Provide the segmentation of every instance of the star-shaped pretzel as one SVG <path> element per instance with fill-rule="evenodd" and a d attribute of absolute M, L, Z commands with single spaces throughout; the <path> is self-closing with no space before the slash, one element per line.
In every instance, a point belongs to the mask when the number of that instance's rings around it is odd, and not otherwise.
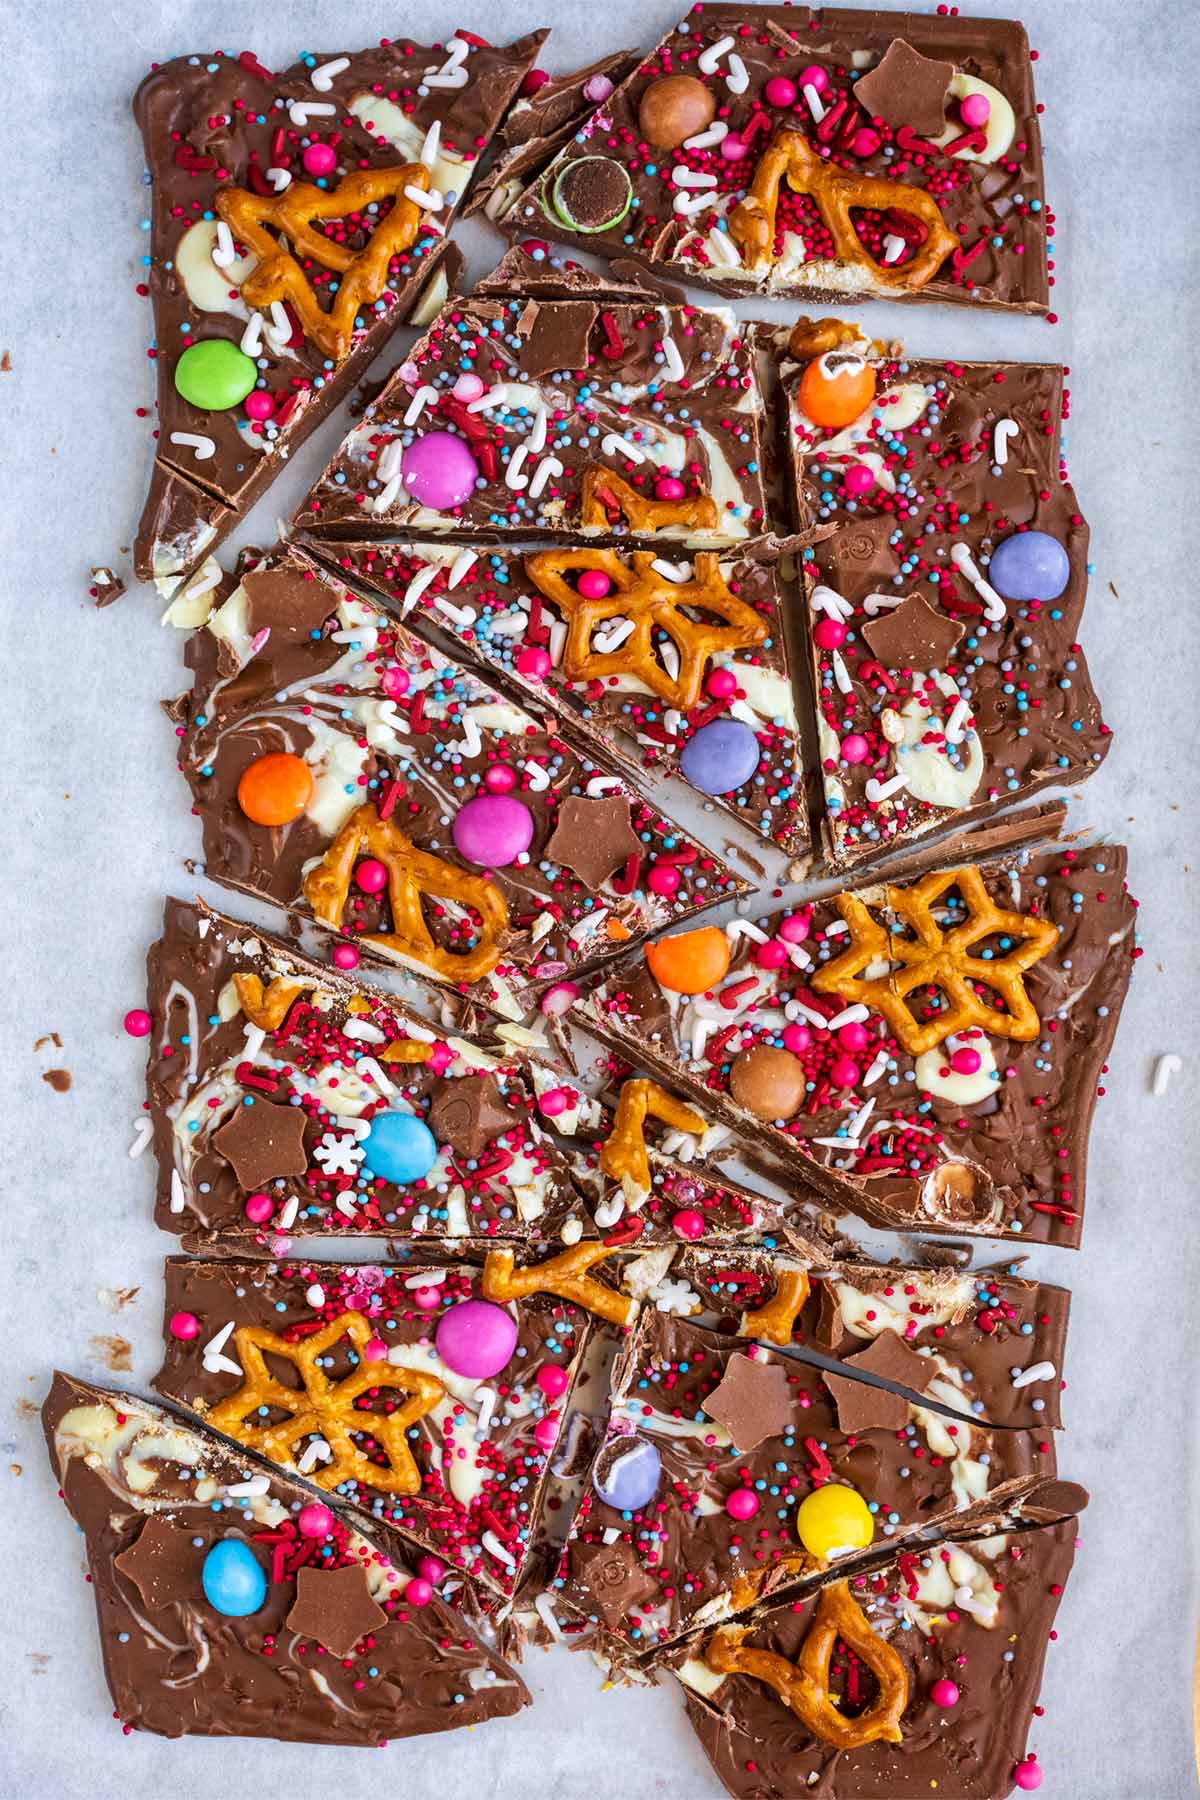
<path fill-rule="evenodd" d="M 702 1137 L 706 1128 L 704 1117 L 650 1078 L 627 1079 L 622 1086 L 611 1130 L 600 1152 L 599 1165 L 602 1172 L 623 1185 L 627 1179 L 642 1194 L 649 1194 L 651 1181 L 644 1131 L 646 1118 L 654 1118 L 675 1129 Z"/>
<path fill-rule="evenodd" d="M 436 856 L 418 849 L 392 821 L 380 819 L 375 805 L 368 803 L 354 811 L 317 865 L 303 879 L 303 892 L 318 921 L 336 930 L 340 926 L 356 861 L 367 854 L 387 867 L 391 931 L 362 934 L 358 941 L 432 970 L 443 980 L 473 982 L 488 975 L 500 958 L 502 937 L 508 925 L 508 908 L 503 896 L 492 881 L 458 868 Z M 478 941 L 471 950 L 460 953 L 448 951 L 434 941 L 421 909 L 422 893 L 474 909 L 483 922 Z"/>
<path fill-rule="evenodd" d="M 749 1627 L 724 1626 L 715 1633 L 705 1650 L 705 1662 L 718 1674 L 746 1673 L 772 1688 L 811 1734 L 845 1751 L 877 1741 L 901 1743 L 900 1721 L 908 1702 L 909 1684 L 907 1668 L 896 1650 L 876 1633 L 850 1593 L 847 1581 L 839 1581 L 822 1590 L 811 1623 L 795 1664 L 777 1653 L 743 1646 Z M 829 1686 L 832 1656 L 839 1640 L 875 1675 L 880 1691 L 866 1711 L 852 1718 L 841 1712 L 832 1699 Z"/>
<path fill-rule="evenodd" d="M 687 712 L 698 703 L 710 658 L 763 643 L 769 628 L 755 609 L 732 593 L 721 574 L 717 556 L 710 551 L 696 554 L 693 579 L 679 583 L 653 570 L 653 552 L 633 552 L 632 568 L 613 550 L 562 551 L 555 548 L 526 557 L 525 569 L 542 594 L 556 606 L 569 626 L 562 656 L 562 673 L 572 683 L 614 675 L 633 675 L 668 706 Z M 631 619 L 634 628 L 616 650 L 605 652 L 592 649 L 592 633 L 606 621 L 617 617 Z M 592 599 L 580 593 L 565 577 L 572 572 L 597 571 L 608 577 L 611 591 L 602 598 Z M 653 634 L 664 631 L 678 651 L 679 672 L 673 677 L 663 665 Z M 685 609 L 713 617 L 694 618 Z"/>
<path fill-rule="evenodd" d="M 446 1396 L 442 1382 L 428 1372 L 368 1360 L 365 1351 L 376 1332 L 362 1313 L 353 1310 L 308 1337 L 292 1342 L 262 1326 L 237 1327 L 234 1338 L 245 1374 L 244 1386 L 209 1410 L 207 1421 L 240 1443 L 285 1466 L 293 1462 L 293 1447 L 306 1437 L 320 1435 L 330 1447 L 331 1460 L 309 1477 L 324 1489 L 334 1489 L 347 1480 L 400 1496 L 419 1492 L 422 1477 L 407 1442 L 407 1432 Z M 347 1336 L 358 1354 L 358 1366 L 340 1381 L 331 1381 L 318 1360 Z M 354 1403 L 364 1392 L 381 1389 L 394 1390 L 407 1396 L 405 1403 L 387 1414 L 357 1409 Z M 303 1387 L 289 1387 L 270 1374 L 266 1355 L 294 1365 Z M 385 1466 L 372 1461 L 356 1446 L 355 1435 L 369 1434 L 387 1455 Z M 287 1414 L 283 1420 L 258 1424 L 253 1417 L 264 1407 Z"/>
<path fill-rule="evenodd" d="M 581 530 L 610 530 L 612 511 L 623 517 L 632 532 L 651 533 L 677 525 L 694 530 L 716 530 L 718 523 L 717 505 L 709 494 L 691 495 L 678 500 L 659 499 L 642 494 L 620 475 L 603 465 L 590 465 L 584 470 L 581 486 Z"/>
<path fill-rule="evenodd" d="M 588 1271 L 615 1251 L 616 1246 L 599 1241 L 579 1243 L 540 1263 L 516 1271 L 513 1251 L 503 1249 L 488 1250 L 481 1279 L 481 1291 L 484 1297 L 495 1302 L 507 1302 L 540 1293 L 547 1293 L 573 1302 L 614 1324 L 625 1326 L 631 1323 L 637 1309 L 636 1302 L 591 1279 Z"/>
<path fill-rule="evenodd" d="M 906 887 L 886 886 L 886 907 L 909 928 L 909 934 L 890 932 L 873 917 L 864 901 L 852 894 L 837 895 L 837 906 L 850 928 L 851 947 L 812 976 L 813 990 L 865 1005 L 882 1015 L 906 1053 L 914 1057 L 934 1048 L 952 1034 L 973 1027 L 1019 1042 L 1036 1038 L 1041 1021 L 1024 987 L 1023 974 L 1053 949 L 1059 932 L 1051 921 L 1003 909 L 992 898 L 977 867 L 954 870 L 934 872 Z M 957 888 L 967 906 L 967 919 L 947 931 L 933 918 L 933 905 L 951 888 Z M 907 997 L 925 986 L 939 989 L 949 1004 L 925 1022 L 916 1017 Z M 973 946 L 994 935 L 1022 940 L 1005 955 L 986 959 L 970 955 Z M 978 983 L 1002 997 L 1004 1012 L 980 998 L 972 984 Z M 872 964 L 887 965 L 887 973 L 865 975 Z"/>
<path fill-rule="evenodd" d="M 330 190 L 297 180 L 271 198 L 237 187 L 219 190 L 214 205 L 239 242 L 257 257 L 257 265 L 241 285 L 241 297 L 249 307 L 268 308 L 274 301 L 290 301 L 307 336 L 331 358 L 340 360 L 349 350 L 359 309 L 377 300 L 385 289 L 392 259 L 413 244 L 421 225 L 422 209 L 404 193 L 407 188 L 429 190 L 429 171 L 422 163 L 355 171 Z M 314 229 L 313 221 L 345 219 L 389 199 L 394 203 L 361 250 L 352 250 Z M 340 276 L 329 311 L 323 310 L 301 259 L 308 259 Z"/>
<path fill-rule="evenodd" d="M 896 180 L 849 174 L 818 156 L 802 132 L 786 129 L 778 132 L 759 160 L 746 196 L 729 215 L 728 233 L 745 253 L 748 267 L 760 268 L 773 262 L 777 207 L 781 181 L 812 199 L 833 241 L 837 261 L 867 266 L 877 280 L 889 286 L 917 288 L 927 285 L 959 243 L 948 229 L 935 199 L 927 191 Z M 927 231 L 923 241 L 906 260 L 893 266 L 876 260 L 860 241 L 852 221 L 852 209 L 897 210 L 913 217 Z"/>

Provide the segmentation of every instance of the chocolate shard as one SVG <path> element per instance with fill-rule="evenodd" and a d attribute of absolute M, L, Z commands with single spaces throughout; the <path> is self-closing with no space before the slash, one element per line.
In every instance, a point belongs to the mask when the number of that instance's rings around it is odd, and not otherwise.
<path fill-rule="evenodd" d="M 855 100 L 869 115 L 897 128 L 907 125 L 921 137 L 936 138 L 944 129 L 947 91 L 955 72 L 952 64 L 925 56 L 902 38 L 895 38 L 875 68 L 859 78 L 854 87 Z"/>
<path fill-rule="evenodd" d="M 232 1166 L 240 1186 L 250 1192 L 277 1178 L 302 1175 L 309 1165 L 305 1148 L 306 1116 L 301 1108 L 277 1106 L 268 1101 L 247 1096 L 230 1121 L 213 1135 L 213 1146 Z"/>
<path fill-rule="evenodd" d="M 874 1339 L 868 1348 L 855 1356 L 841 1358 L 845 1376 L 826 1373 L 824 1378 L 837 1403 L 839 1425 L 843 1431 L 855 1434 L 871 1430 L 901 1430 L 909 1421 L 909 1400 L 902 1394 L 853 1379 L 859 1371 L 875 1376 L 919 1395 L 923 1393 L 933 1372 L 931 1364 L 908 1347 L 895 1331 L 885 1330 Z"/>
<path fill-rule="evenodd" d="M 531 1698 L 514 1670 L 476 1638 L 435 1593 L 419 1608 L 403 1601 L 416 1559 L 399 1533 L 374 1542 L 334 1508 L 320 1537 L 304 1536 L 298 1525 L 314 1530 L 313 1489 L 245 1457 L 207 1428 L 138 1398 L 58 1373 L 42 1408 L 50 1464 L 72 1517 L 84 1535 L 112 1705 L 124 1726 L 175 1738 L 189 1734 L 363 1746 L 475 1724 L 519 1711 Z M 220 1585 L 219 1566 L 208 1563 L 216 1549 L 247 1576 L 232 1608 L 212 1604 L 205 1583 Z M 370 1632 L 370 1647 L 353 1654 L 363 1632 Z M 310 1636 L 297 1638 L 291 1618 Z"/>
<path fill-rule="evenodd" d="M 438 1141 L 448 1144 L 458 1158 L 478 1159 L 493 1140 L 519 1123 L 519 1116 L 506 1101 L 496 1076 L 490 1073 L 439 1082 L 434 1091 L 426 1120 Z"/>
<path fill-rule="evenodd" d="M 324 583 L 313 579 L 310 572 L 292 565 L 266 566 L 246 571 L 241 578 L 241 586 L 248 599 L 246 633 L 254 641 L 265 629 L 278 639 L 304 639 L 320 632 L 332 610 L 330 592 Z"/>
<path fill-rule="evenodd" d="M 965 633 L 965 627 L 930 605 L 922 593 L 912 593 L 892 610 L 886 611 L 862 626 L 862 634 L 877 659 L 889 669 L 942 670 L 946 668 Z"/>
<path fill-rule="evenodd" d="M 620 796 L 590 797 L 568 796 L 560 807 L 554 833 L 546 846 L 546 856 L 577 875 L 593 891 L 617 871 L 624 868 L 631 856 L 639 853 L 640 845 L 631 825 L 628 799 Z"/>
<path fill-rule="evenodd" d="M 589 338 L 599 309 L 574 304 L 529 300 L 518 320 L 516 329 L 523 340 L 522 363 L 524 372 L 531 377 L 540 377 L 559 371 L 579 371 L 587 368 L 589 361 Z"/>
<path fill-rule="evenodd" d="M 300 1567 L 296 1579 L 296 1598 L 287 1616 L 287 1627 L 301 1637 L 314 1640 L 336 1657 L 349 1657 L 363 1638 L 387 1623 L 388 1615 L 372 1596 L 366 1571 L 361 1564 L 353 1563 L 338 1569 Z"/>
<path fill-rule="evenodd" d="M 704 1411 L 728 1431 L 735 1448 L 742 1453 L 752 1450 L 765 1440 L 779 1435 L 792 1422 L 793 1410 L 785 1370 L 778 1364 L 736 1353 L 730 1358 L 720 1383 L 703 1402 Z"/>

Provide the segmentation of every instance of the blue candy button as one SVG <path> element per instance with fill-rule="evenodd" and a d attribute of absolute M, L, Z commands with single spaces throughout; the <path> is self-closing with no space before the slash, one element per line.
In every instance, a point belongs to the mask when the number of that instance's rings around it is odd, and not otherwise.
<path fill-rule="evenodd" d="M 382 1179 L 397 1184 L 406 1184 L 425 1177 L 436 1161 L 438 1152 L 436 1140 L 426 1124 L 412 1114 L 398 1111 L 389 1111 L 375 1116 L 363 1144 L 366 1168 Z"/>
<path fill-rule="evenodd" d="M 205 1596 L 215 1610 L 226 1616 L 241 1617 L 256 1613 L 262 1606 L 266 1598 L 267 1586 L 264 1571 L 249 1547 L 241 1539 L 229 1538 L 216 1543 L 205 1557 L 202 1569 L 202 1585 Z"/>

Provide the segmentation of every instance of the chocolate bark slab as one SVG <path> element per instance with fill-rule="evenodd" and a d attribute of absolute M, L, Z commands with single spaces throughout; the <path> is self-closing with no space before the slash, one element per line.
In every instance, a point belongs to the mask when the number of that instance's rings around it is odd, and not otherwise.
<path fill-rule="evenodd" d="M 1041 314 L 1048 307 L 1047 240 L 1053 223 L 1045 207 L 1040 139 L 1027 35 L 1017 22 L 851 9 L 696 5 L 497 222 L 514 236 L 579 241 L 598 254 L 636 257 L 654 270 L 731 293 L 952 301 Z M 585 173 L 608 196 L 625 191 L 629 203 L 619 217 L 576 200 Z M 907 73 L 895 78 L 897 44 L 916 54 Z M 972 129 L 962 117 L 987 101 L 985 127 Z M 945 122 L 932 139 L 921 133 L 938 116 Z"/>
<path fill-rule="evenodd" d="M 180 56 L 154 68 L 132 101 L 151 178 L 151 262 L 148 283 L 154 306 L 159 428 L 154 478 L 136 544 L 138 574 L 167 580 L 186 574 L 261 493 L 290 455 L 346 392 L 399 324 L 411 316 L 445 246 L 445 232 L 486 145 L 547 35 L 538 31 L 510 46 L 494 48 L 468 32 L 442 47 L 398 39 L 362 51 L 303 56 L 284 72 L 266 71 L 251 53 Z M 198 350 L 220 361 L 204 381 L 195 375 Z"/>
<path fill-rule="evenodd" d="M 841 870 L 952 825 L 962 826 L 1052 786 L 1078 782 L 1101 764 L 1111 742 L 1078 640 L 1087 587 L 1088 530 L 1061 462 L 1060 423 L 1068 414 L 1061 366 L 938 362 L 878 350 L 851 327 L 828 320 L 798 326 L 783 369 L 797 526 L 814 540 L 803 553 L 811 679 L 817 710 L 826 807 L 822 833 L 829 864 Z M 872 397 L 850 424 L 817 424 L 804 406 L 823 412 L 844 383 Z M 1053 564 L 1038 580 L 1034 551 Z M 1023 554 L 1030 567 L 1014 571 L 1010 560 Z"/>
<path fill-rule="evenodd" d="M 800 742 L 784 636 L 784 601 L 774 557 L 768 552 L 719 560 L 710 552 L 675 561 L 644 552 L 580 549 L 523 554 L 496 550 L 483 554 L 451 591 L 456 552 L 448 547 L 311 540 L 309 547 L 347 581 L 369 588 L 442 647 L 457 639 L 527 705 L 553 705 L 589 743 L 641 764 L 649 776 L 678 775 L 752 831 L 796 857 L 809 847 Z M 652 620 L 646 639 L 636 632 L 612 652 L 600 648 L 627 621 Z M 587 584 L 598 584 L 618 598 L 594 609 L 585 606 Z"/>
<path fill-rule="evenodd" d="M 382 1266 L 289 1260 L 273 1264 L 169 1258 L 165 1267 L 164 1362 L 153 1384 L 166 1397 L 195 1409 L 207 1423 L 390 1527 L 470 1580 L 485 1603 L 494 1606 L 514 1594 L 540 1515 L 542 1488 L 590 1326 L 583 1309 L 551 1296 L 532 1296 L 508 1312 L 481 1301 L 479 1269 L 465 1264 L 430 1266 L 411 1260 Z M 511 1333 L 485 1377 L 453 1333 L 462 1306 Z M 411 1415 L 401 1448 L 371 1435 L 394 1414 Z M 425 1391 L 412 1397 L 404 1388 L 415 1370 Z"/>
<path fill-rule="evenodd" d="M 1090 1121 L 1137 948 L 1121 846 L 1028 851 L 865 887 L 727 927 L 725 951 L 708 937 L 660 941 L 586 997 L 579 1017 L 620 1055 L 699 1103 L 833 1200 L 882 1225 L 1079 1245 Z M 708 987 L 690 996 L 659 982 L 651 963 L 671 972 L 720 950 Z"/>
<path fill-rule="evenodd" d="M 759 438 L 762 409 L 751 350 L 731 309 L 606 298 L 556 299 L 510 294 L 470 298 L 448 310 L 421 340 L 343 443 L 294 516 L 294 527 L 325 537 L 449 536 L 476 544 L 518 533 L 524 540 L 609 541 L 616 537 L 716 551 L 754 538 L 765 529 Z"/>
<path fill-rule="evenodd" d="M 199 905 L 168 898 L 162 936 L 149 951 L 147 1004 L 153 1020 L 147 1074 L 148 1105 L 158 1166 L 155 1223 L 197 1245 L 264 1246 L 278 1229 L 295 1238 L 331 1234 L 430 1240 L 499 1239 L 541 1243 L 554 1237 L 568 1218 L 586 1219 L 587 1209 L 562 1153 L 540 1127 L 529 1073 L 523 1057 L 494 1042 L 486 1048 L 447 1023 L 439 1028 L 403 1000 L 319 965 L 274 937 Z M 437 1157 L 425 1175 L 403 1182 L 373 1171 L 363 1133 L 371 1122 L 400 1109 L 431 1128 Z M 292 1123 L 298 1156 L 279 1172 L 262 1163 L 248 1188 L 237 1148 L 224 1136 L 231 1124 L 258 1111 L 284 1130 Z"/>
<path fill-rule="evenodd" d="M 844 1432 L 822 1373 L 758 1344 L 739 1343 L 662 1311 L 645 1309 L 614 1374 L 611 1424 L 565 1550 L 554 1598 L 628 1653 L 656 1653 L 680 1636 L 740 1612 L 785 1586 L 820 1579 L 823 1568 L 796 1537 L 795 1509 L 810 1493 L 832 1481 L 851 1486 L 875 1513 L 878 1541 L 896 1540 L 1014 1495 L 1055 1470 L 1053 1434 L 984 1429 L 913 1406 L 902 1427 Z M 623 1506 L 603 1500 L 595 1482 L 636 1441 L 640 1458 L 659 1467 L 653 1491 Z M 728 1510 L 731 1494 L 748 1486 L 759 1502 L 748 1519 Z M 733 1411 L 720 1395 L 733 1369 Z"/>
<path fill-rule="evenodd" d="M 803 1300 L 783 1305 L 783 1325 L 792 1314 L 790 1331 L 778 1329 L 776 1309 L 790 1264 L 765 1251 L 743 1248 L 719 1255 L 699 1245 L 680 1249 L 671 1272 L 689 1283 L 705 1309 L 700 1321 L 724 1333 L 808 1351 L 845 1366 L 845 1373 L 861 1381 L 864 1372 L 987 1425 L 1033 1430 L 1058 1429 L 1062 1424 L 1061 1401 L 1070 1294 L 1067 1289 L 1022 1277 L 1017 1268 L 973 1270 L 917 1268 L 839 1261 L 829 1268 L 809 1267 Z M 884 1342 L 890 1358 L 871 1361 L 870 1347 Z"/>
<path fill-rule="evenodd" d="M 531 1698 L 514 1669 L 480 1643 L 436 1595 L 406 1606 L 404 1593 L 415 1572 L 403 1558 L 403 1541 L 389 1533 L 386 1553 L 335 1510 L 325 1509 L 329 1529 L 308 1537 L 316 1491 L 238 1452 L 209 1431 L 134 1396 L 99 1388 L 59 1372 L 42 1409 L 48 1450 L 67 1508 L 85 1536 L 105 1668 L 117 1717 L 125 1727 L 176 1737 L 187 1734 L 268 1737 L 295 1742 L 374 1746 L 394 1739 L 469 1725 L 518 1712 Z M 235 1616 L 213 1607 L 204 1587 L 207 1560 L 221 1544 L 237 1546 L 221 1553 L 256 1565 L 264 1596 L 251 1613 Z"/>
<path fill-rule="evenodd" d="M 195 687 L 175 705 L 181 733 L 180 762 L 202 823 L 207 874 L 226 885 L 263 896 L 346 936 L 365 955 L 406 966 L 514 1019 L 554 983 L 600 967 L 631 941 L 740 892 L 745 884 L 650 802 L 610 759 L 570 748 L 552 719 L 537 720 L 474 674 L 356 597 L 296 549 L 283 549 L 251 570 L 186 647 Z M 288 778 L 290 823 L 270 825 L 244 786 L 282 769 Z"/>
<path fill-rule="evenodd" d="M 925 1800 L 932 1791 L 964 1800 L 992 1800 L 1011 1791 L 1018 1765 L 1024 1763 L 1047 1647 L 1077 1546 L 1078 1522 L 1071 1518 L 1015 1535 L 923 1548 L 871 1574 L 850 1577 L 849 1594 L 875 1637 L 891 1648 L 903 1666 L 907 1700 L 899 1717 L 899 1742 L 876 1741 L 842 1749 L 811 1731 L 760 1673 L 780 1674 L 776 1663 L 723 1674 L 710 1666 L 715 1637 L 699 1638 L 673 1668 L 684 1688 L 688 1717 L 718 1777 L 734 1800 L 786 1800 L 811 1790 L 838 1800 Z M 794 1666 L 808 1640 L 820 1602 L 819 1595 L 770 1608 L 754 1618 L 735 1650 L 765 1653 Z M 856 1653 L 835 1655 L 829 1689 L 844 1717 L 856 1719 L 875 1702 L 879 1684 Z"/>

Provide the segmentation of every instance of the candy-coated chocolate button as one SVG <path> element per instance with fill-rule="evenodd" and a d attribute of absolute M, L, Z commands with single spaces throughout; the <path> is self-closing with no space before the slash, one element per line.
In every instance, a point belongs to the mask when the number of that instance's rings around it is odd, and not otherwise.
<path fill-rule="evenodd" d="M 598 1454 L 591 1477 L 594 1490 L 604 1502 L 618 1511 L 636 1511 L 647 1505 L 657 1492 L 661 1475 L 661 1462 L 658 1449 L 647 1439 L 631 1435 L 612 1439 Z"/>
<path fill-rule="evenodd" d="M 798 1112 L 806 1094 L 806 1077 L 804 1067 L 791 1052 L 771 1045 L 759 1045 L 741 1053 L 734 1061 L 730 1075 L 730 1089 L 736 1102 L 763 1121 L 789 1120 Z"/>
<path fill-rule="evenodd" d="M 674 149 L 690 137 L 701 134 L 712 123 L 716 110 L 716 100 L 712 91 L 696 77 L 687 75 L 667 75 L 652 81 L 644 91 L 639 105 L 638 122 L 641 135 L 649 144 L 660 149 Z"/>
<path fill-rule="evenodd" d="M 868 1547 L 874 1538 L 874 1520 L 866 1503 L 856 1490 L 837 1483 L 830 1482 L 808 1495 L 796 1511 L 796 1530 L 800 1541 L 813 1556 L 826 1560 L 845 1551 Z"/>
<path fill-rule="evenodd" d="M 424 1178 L 439 1155 L 436 1140 L 424 1121 L 406 1112 L 388 1111 L 375 1116 L 362 1143 L 365 1154 L 365 1167 L 381 1179 L 397 1184 L 405 1184 Z"/>
<path fill-rule="evenodd" d="M 291 753 L 277 752 L 260 757 L 247 767 L 238 783 L 237 798 L 242 812 L 254 823 L 266 826 L 277 826 L 291 823 L 302 814 L 312 794 L 313 776 L 309 765 L 301 758 Z"/>
<path fill-rule="evenodd" d="M 601 156 L 588 156 L 568 164 L 557 177 L 552 190 L 552 202 L 556 212 L 565 224 L 582 233 L 589 234 L 599 233 L 618 224 L 628 213 L 632 200 L 632 185 L 626 169 L 612 158 Z"/>
<path fill-rule="evenodd" d="M 431 432 L 417 439 L 404 450 L 401 463 L 401 477 L 404 489 L 419 504 L 435 510 L 445 510 L 461 504 L 473 493 L 480 470 L 467 443 L 463 438 L 448 432 Z"/>
<path fill-rule="evenodd" d="M 254 387 L 258 372 L 255 362 L 230 340 L 221 337 L 192 343 L 180 356 L 175 364 L 174 379 L 177 390 L 186 401 L 205 411 L 216 412 L 229 410 L 241 403 Z"/>
<path fill-rule="evenodd" d="M 534 823 L 530 810 L 522 801 L 503 793 L 487 793 L 468 801 L 455 816 L 452 826 L 452 836 L 456 848 L 465 859 L 482 867 L 499 868 L 507 866 L 528 849 L 533 837 Z"/>
<path fill-rule="evenodd" d="M 873 401 L 876 390 L 875 372 L 859 355 L 843 350 L 833 350 L 811 361 L 803 372 L 798 394 L 801 409 L 811 422 L 824 427 L 842 428 L 857 419 Z"/>
<path fill-rule="evenodd" d="M 724 794 L 743 786 L 756 772 L 760 758 L 759 743 L 753 730 L 741 720 L 723 717 L 703 726 L 687 740 L 680 758 L 680 769 L 686 780 L 699 791 L 709 795 Z"/>
<path fill-rule="evenodd" d="M 204 1559 L 201 1575 L 203 1591 L 209 1603 L 217 1612 L 229 1617 L 245 1617 L 257 1612 L 264 1605 L 267 1589 L 265 1573 L 251 1550 L 241 1539 L 229 1538 L 220 1541 L 211 1548 Z"/>
<path fill-rule="evenodd" d="M 504 1308 L 484 1300 L 471 1300 L 452 1305 L 438 1323 L 434 1341 L 438 1355 L 454 1373 L 474 1379 L 488 1379 L 501 1372 L 512 1358 L 517 1344 L 517 1326 L 510 1313 Z"/>
<path fill-rule="evenodd" d="M 704 992 L 720 981 L 728 970 L 730 958 L 729 945 L 724 933 L 716 927 L 704 927 L 691 932 L 668 937 L 646 946 L 645 957 L 651 973 L 660 986 L 668 991 L 692 995 Z"/>
<path fill-rule="evenodd" d="M 1066 550 L 1057 539 L 1042 531 L 1030 530 L 1015 533 L 1002 541 L 993 553 L 985 575 L 991 585 L 1006 599 L 1048 601 L 1060 597 L 1070 579 L 1070 562 Z"/>

